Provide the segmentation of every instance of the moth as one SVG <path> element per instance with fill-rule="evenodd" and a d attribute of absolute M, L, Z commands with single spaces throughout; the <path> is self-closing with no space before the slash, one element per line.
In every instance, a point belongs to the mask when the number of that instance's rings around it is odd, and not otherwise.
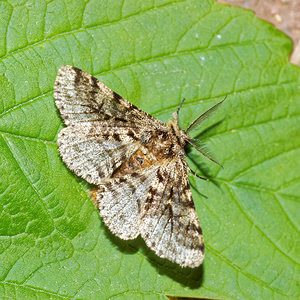
<path fill-rule="evenodd" d="M 188 171 L 197 176 L 189 167 L 185 160 L 185 152 L 184 147 L 188 144 L 194 147 L 205 156 L 216 162 L 208 153 L 199 141 L 190 137 L 189 133 L 207 118 L 224 100 L 211 108 L 199 117 L 185 130 L 180 129 L 178 125 L 178 113 L 182 103 L 167 124 L 153 117 L 135 106 L 110 89 L 91 75 L 77 68 L 70 66 L 63 66 L 59 69 L 55 84 L 54 93 L 57 107 L 66 125 L 58 135 L 58 143 L 60 155 L 70 170 L 90 183 L 97 186 L 96 201 L 105 225 L 118 237 L 125 240 L 133 239 L 140 235 L 146 243 L 159 257 L 167 259 L 178 264 L 182 267 L 196 268 L 204 261 L 204 241 L 198 217 L 195 208 L 188 178 Z"/>

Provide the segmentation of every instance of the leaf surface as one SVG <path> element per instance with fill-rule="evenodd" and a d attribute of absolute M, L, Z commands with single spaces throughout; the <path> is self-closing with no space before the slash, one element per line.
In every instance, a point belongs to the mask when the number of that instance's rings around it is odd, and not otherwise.
<path fill-rule="evenodd" d="M 300 177 L 300 69 L 287 62 L 292 46 L 290 39 L 267 23 L 255 18 L 252 12 L 237 8 L 216 4 L 210 0 L 170 1 L 100 1 L 15 1 L 0 3 L 0 162 L 0 278 L 0 298 L 83 299 L 166 299 L 166 295 L 228 299 L 289 299 L 299 297 L 299 219 Z M 53 86 L 58 68 L 66 64 L 73 65 L 90 73 L 128 100 L 147 112 L 164 121 L 169 119 L 183 97 L 187 99 L 180 112 L 180 125 L 184 129 L 199 115 L 228 95 L 228 99 L 198 133 L 225 168 L 221 168 L 192 150 L 188 152 L 188 161 L 193 170 L 211 179 L 208 183 L 191 176 L 195 205 L 204 231 L 206 258 L 200 269 L 183 269 L 157 257 L 147 248 L 141 239 L 125 242 L 114 237 L 105 227 L 91 201 L 87 184 L 73 175 L 61 161 L 56 144 L 57 135 L 64 126 L 54 103 Z"/>

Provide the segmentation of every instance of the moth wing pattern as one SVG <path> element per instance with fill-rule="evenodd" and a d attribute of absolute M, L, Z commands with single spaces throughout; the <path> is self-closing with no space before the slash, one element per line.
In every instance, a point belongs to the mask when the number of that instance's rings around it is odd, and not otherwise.
<path fill-rule="evenodd" d="M 133 105 L 111 90 L 91 75 L 81 70 L 71 66 L 66 65 L 59 69 L 54 88 L 54 95 L 56 100 L 56 104 L 67 127 L 62 130 L 58 137 L 59 150 L 64 161 L 71 170 L 77 175 L 82 177 L 90 183 L 95 184 L 99 184 L 103 178 L 111 176 L 114 171 L 135 152 L 140 146 L 140 142 L 142 138 L 141 133 L 144 128 L 148 128 L 149 135 L 157 128 L 166 128 L 165 124 Z"/>
<path fill-rule="evenodd" d="M 93 121 L 95 122 L 85 122 L 69 126 L 63 129 L 59 135 L 58 139 L 59 151 L 66 165 L 77 175 L 82 177 L 90 183 L 99 185 L 102 182 L 103 178 L 110 177 L 117 168 L 118 168 L 126 161 L 140 148 L 140 142 L 135 138 L 128 135 L 128 128 L 108 126 L 100 122 Z M 136 129 L 134 133 L 138 138 L 139 133 Z M 114 131 L 114 135 L 110 133 Z"/>
<path fill-rule="evenodd" d="M 148 193 L 151 183 L 156 176 L 156 172 L 160 165 L 154 165 L 135 173 L 126 175 L 122 177 L 109 179 L 100 185 L 96 198 L 100 210 L 100 214 L 104 222 L 110 230 L 112 232 L 120 238 L 126 240 L 135 238 L 140 234 L 139 223 L 139 216 L 141 203 L 144 203 Z"/>
<path fill-rule="evenodd" d="M 198 217 L 194 205 L 186 170 L 185 162 L 179 159 L 165 160 L 165 161 L 142 170 L 138 173 L 128 174 L 123 177 L 108 179 L 107 182 L 101 184 L 97 194 L 97 201 L 99 205 L 101 217 L 110 230 L 119 237 L 126 240 L 135 238 L 140 234 L 148 246 L 159 256 L 167 259 L 178 264 L 183 267 L 196 267 L 200 265 L 204 258 L 204 243 L 201 229 Z"/>
<path fill-rule="evenodd" d="M 91 75 L 73 66 L 65 65 L 60 68 L 57 75 L 54 87 L 54 96 L 56 100 L 56 104 L 66 125 L 87 121 L 105 121 L 106 125 L 112 122 L 117 122 L 125 124 L 128 126 L 134 122 L 134 127 L 145 127 L 145 122 L 152 128 L 166 125 L 135 106 L 110 89 L 101 82 Z"/>
<path fill-rule="evenodd" d="M 151 184 L 147 197 L 141 209 L 140 220 L 140 232 L 147 245 L 159 256 L 167 259 L 178 264 L 183 267 L 196 267 L 200 265 L 204 258 L 204 243 L 199 220 L 195 208 L 187 174 L 185 160 L 176 158 L 171 160 L 168 164 L 160 167 L 154 180 Z"/>

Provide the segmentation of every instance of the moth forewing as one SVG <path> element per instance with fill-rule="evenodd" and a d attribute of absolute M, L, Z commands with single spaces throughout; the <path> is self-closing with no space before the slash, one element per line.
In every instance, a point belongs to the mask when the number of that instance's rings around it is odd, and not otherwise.
<path fill-rule="evenodd" d="M 194 205 L 187 174 L 188 167 L 184 159 L 185 154 L 184 147 L 190 137 L 186 132 L 180 129 L 177 123 L 178 113 L 174 114 L 173 119 L 166 124 L 152 117 L 121 97 L 91 75 L 81 70 L 71 66 L 64 66 L 59 69 L 55 84 L 54 93 L 56 104 L 67 127 L 63 129 L 58 139 L 59 149 L 62 159 L 75 174 L 98 186 L 95 197 L 104 222 L 113 233 L 123 239 L 133 239 L 141 235 L 149 247 L 159 256 L 176 263 L 183 267 L 195 268 L 202 263 L 204 256 L 204 245 L 202 233 L 198 217 Z"/>

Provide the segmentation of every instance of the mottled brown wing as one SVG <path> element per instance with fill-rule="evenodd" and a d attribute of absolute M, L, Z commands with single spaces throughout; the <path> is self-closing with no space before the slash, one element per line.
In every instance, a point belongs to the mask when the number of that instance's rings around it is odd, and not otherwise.
<path fill-rule="evenodd" d="M 184 160 L 176 157 L 167 164 L 161 166 L 157 173 L 157 175 L 151 183 L 147 197 L 141 208 L 140 217 L 140 232 L 147 245 L 159 256 L 167 259 L 178 264 L 183 267 L 189 267 L 193 268 L 199 266 L 202 262 L 204 258 L 204 243 L 201 229 L 198 217 L 194 206 L 186 169 L 186 164 Z"/>
<path fill-rule="evenodd" d="M 77 175 L 82 177 L 91 183 L 96 184 L 101 183 L 103 178 L 109 177 L 138 150 L 141 145 L 147 138 L 151 138 L 152 133 L 159 128 L 166 130 L 166 125 L 133 105 L 111 90 L 88 73 L 71 66 L 64 66 L 59 69 L 55 84 L 54 94 L 56 99 L 56 104 L 67 126 L 59 133 L 58 140 L 59 150 L 63 160 L 72 171 Z"/>
<path fill-rule="evenodd" d="M 117 169 L 125 162 L 140 148 L 141 144 L 140 140 L 142 132 L 139 128 L 134 129 L 123 127 L 120 124 L 110 125 L 103 122 L 98 122 L 83 122 L 73 125 L 68 126 L 61 131 L 58 137 L 59 152 L 67 166 L 77 175 L 82 177 L 89 182 L 95 184 L 100 184 L 104 178 L 110 177 L 116 169 Z"/>
<path fill-rule="evenodd" d="M 122 177 L 108 179 L 100 185 L 96 198 L 100 210 L 100 214 L 104 222 L 112 232 L 120 238 L 127 240 L 129 239 L 133 239 L 138 236 L 140 232 L 139 227 L 139 221 L 140 205 L 145 202 L 150 186 L 156 175 L 159 165 L 156 164 L 131 174 L 127 174 Z"/>
<path fill-rule="evenodd" d="M 154 128 L 163 126 L 165 129 L 165 124 L 135 106 L 110 89 L 91 75 L 81 70 L 71 66 L 66 65 L 59 69 L 54 88 L 54 95 L 56 100 L 56 104 L 67 126 L 68 125 L 80 122 L 104 121 L 107 123 L 116 122 L 126 124 L 127 126 L 134 123 L 134 127 L 141 126 L 150 128 Z"/>

